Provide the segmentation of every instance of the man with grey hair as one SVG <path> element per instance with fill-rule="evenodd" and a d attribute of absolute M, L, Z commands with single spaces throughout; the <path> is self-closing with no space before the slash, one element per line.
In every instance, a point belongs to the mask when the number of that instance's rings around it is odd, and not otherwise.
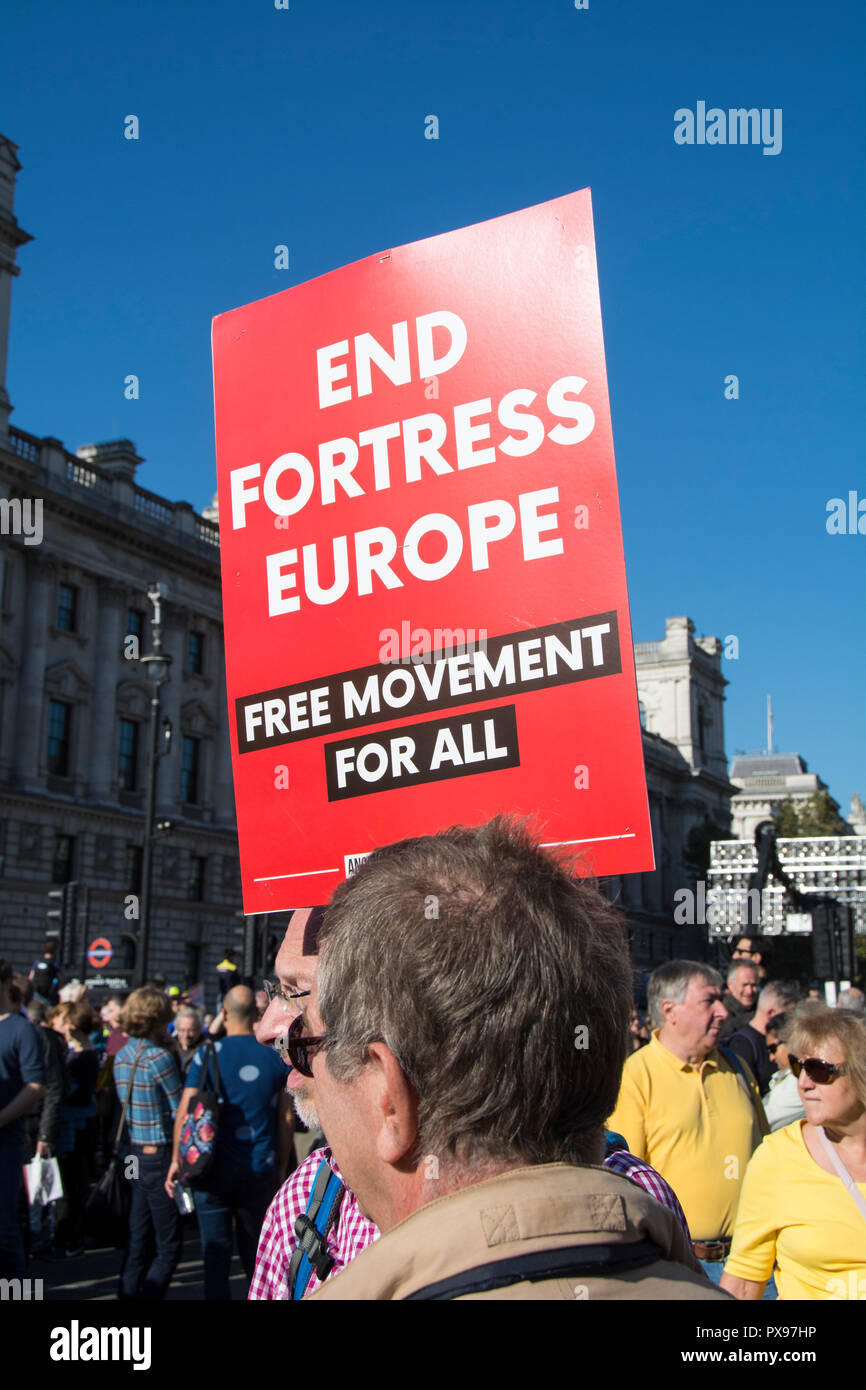
<path fill-rule="evenodd" d="M 203 1035 L 203 1016 L 199 1010 L 191 1006 L 181 1006 L 175 1017 L 175 1037 L 178 1059 L 182 1075 L 185 1077 Z"/>
<path fill-rule="evenodd" d="M 685 1210 L 696 1253 L 710 1277 L 718 1283 L 730 1245 L 740 1188 L 749 1157 L 768 1129 L 756 1084 L 733 1053 L 718 1048 L 719 1034 L 726 1015 L 720 974 L 705 963 L 677 959 L 655 970 L 648 981 L 648 1004 L 653 1031 L 650 1043 L 626 1059 L 620 1093 L 608 1126 L 623 1134 L 631 1152 L 647 1160 L 675 1189 Z"/>
<path fill-rule="evenodd" d="M 346 1182 L 382 1236 L 312 1296 L 313 1300 L 502 1298 L 574 1300 L 576 1286 L 583 1297 L 712 1299 L 715 1293 L 702 1278 L 675 1217 L 622 1176 L 602 1167 L 604 1118 L 615 1097 L 628 1042 L 631 976 L 620 915 L 587 880 L 574 879 L 515 825 L 499 819 L 477 828 L 460 827 L 379 849 L 337 890 L 325 916 L 319 971 L 290 1040 L 293 1064 L 313 1077 L 318 1115 Z"/>
<path fill-rule="evenodd" d="M 734 1032 L 727 1041 L 727 1045 L 748 1065 L 757 1083 L 762 1096 L 767 1092 L 774 1069 L 774 1063 L 768 1050 L 766 1034 L 768 1025 L 775 1016 L 795 1007 L 801 996 L 799 985 L 794 982 L 781 980 L 768 983 L 759 994 L 755 1013 L 751 1021 Z"/>
<path fill-rule="evenodd" d="M 721 1030 L 720 1037 L 723 1041 L 753 1018 L 760 986 L 759 964 L 748 960 L 737 960 L 729 966 L 726 978 L 727 988 L 722 998 L 727 1015 Z"/>

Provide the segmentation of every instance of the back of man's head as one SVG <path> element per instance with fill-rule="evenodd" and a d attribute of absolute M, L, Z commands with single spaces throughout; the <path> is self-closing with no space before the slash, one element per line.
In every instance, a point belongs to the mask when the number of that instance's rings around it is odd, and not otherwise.
<path fill-rule="evenodd" d="M 756 1015 L 762 1015 L 768 1012 L 772 1014 L 784 1013 L 792 1010 L 798 1003 L 801 997 L 801 988 L 795 981 L 776 980 L 770 982 L 762 988 L 757 1000 Z"/>
<path fill-rule="evenodd" d="M 853 987 L 840 992 L 837 1003 L 838 1007 L 851 1009 L 858 1013 L 866 1014 L 866 997 L 861 989 Z"/>
<path fill-rule="evenodd" d="M 348 1080 L 363 1068 L 369 1042 L 385 1040 L 419 1101 L 416 1157 L 430 1153 L 466 1166 L 478 1162 L 598 1162 L 602 1124 L 614 1107 L 627 1048 L 632 981 L 621 916 L 588 880 L 575 879 L 531 841 L 524 829 L 499 818 L 479 828 L 461 827 L 379 849 L 336 891 L 325 918 L 319 980 L 319 1010 L 330 1037 L 325 1063 L 336 1080 Z"/>
<path fill-rule="evenodd" d="M 250 988 L 244 985 L 236 985 L 226 993 L 223 1004 L 226 1019 L 227 1031 L 251 1032 L 257 1016 L 254 994 Z"/>

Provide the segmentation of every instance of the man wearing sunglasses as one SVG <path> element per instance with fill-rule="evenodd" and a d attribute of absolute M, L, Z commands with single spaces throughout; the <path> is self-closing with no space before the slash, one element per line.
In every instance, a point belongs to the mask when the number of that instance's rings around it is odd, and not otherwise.
<path fill-rule="evenodd" d="M 262 1228 L 255 1271 L 249 1294 L 251 1300 L 299 1299 L 314 1292 L 325 1278 L 332 1278 L 380 1236 L 377 1227 L 361 1213 L 354 1192 L 344 1188 L 340 1171 L 330 1146 L 324 1145 L 309 1156 L 286 1182 L 271 1205 Z M 327 1039 L 311 1031 L 307 1021 L 308 1003 L 316 997 L 318 937 L 324 911 L 323 907 L 295 911 L 275 963 L 279 983 L 264 982 L 271 1007 L 260 1025 L 258 1038 L 273 1045 L 290 1071 L 287 1086 L 292 1094 L 296 1112 L 308 1128 L 319 1129 L 320 1123 L 313 1100 L 312 1061 Z M 321 1182 L 326 1168 L 340 1184 L 339 1206 L 321 1241 L 322 1263 L 297 1267 L 298 1234 L 296 1228 L 299 1218 L 311 1211 L 311 1198 L 317 1179 Z M 683 1210 L 673 1190 L 652 1167 L 629 1153 L 620 1135 L 607 1133 L 604 1166 L 623 1175 L 673 1213 L 688 1240 L 689 1232 Z M 296 1276 L 291 1277 L 293 1258 L 296 1262 Z"/>
<path fill-rule="evenodd" d="M 352 1193 L 343 1193 L 341 1175 L 329 1146 L 314 1150 L 283 1185 L 268 1209 L 260 1234 L 255 1269 L 248 1297 L 253 1301 L 298 1299 L 319 1287 L 321 1282 L 339 1271 L 378 1238 L 377 1228 L 360 1213 Z M 257 1031 L 258 1041 L 273 1046 L 289 1071 L 285 1084 L 298 1116 L 310 1131 L 320 1129 L 311 1064 L 323 1041 L 309 1025 L 310 1006 L 316 999 L 318 960 L 318 937 L 324 913 L 322 906 L 294 911 L 275 962 L 276 984 L 265 982 L 269 1003 Z M 298 1247 L 297 1222 L 308 1212 L 317 1177 L 320 1183 L 332 1174 L 334 1181 L 333 1194 L 340 1201 L 319 1241 L 319 1259 L 291 1272 L 292 1258 Z"/>
<path fill-rule="evenodd" d="M 330 905 L 319 975 L 289 1049 L 312 1069 L 316 1110 L 356 1204 L 383 1235 L 311 1296 L 317 1300 L 498 1298 L 553 1299 L 582 1297 L 718 1299 L 720 1295 L 703 1278 L 674 1215 L 623 1176 L 603 1167 L 605 1111 L 612 1107 L 627 1046 L 632 982 L 620 915 L 587 880 L 572 878 L 514 825 L 499 819 L 479 828 L 458 828 L 379 849 L 336 891 Z M 306 1035 L 308 1054 L 297 1052 Z"/>

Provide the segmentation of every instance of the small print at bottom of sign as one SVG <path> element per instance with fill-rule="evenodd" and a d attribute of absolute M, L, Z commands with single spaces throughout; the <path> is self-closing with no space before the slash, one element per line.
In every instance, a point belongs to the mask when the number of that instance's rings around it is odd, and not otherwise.
<path fill-rule="evenodd" d="M 324 748 L 328 799 L 333 802 L 409 785 L 446 780 L 498 769 L 519 767 L 520 763 L 515 706 L 509 705 L 456 717 L 407 725 L 376 735 L 368 735 L 326 744 Z"/>

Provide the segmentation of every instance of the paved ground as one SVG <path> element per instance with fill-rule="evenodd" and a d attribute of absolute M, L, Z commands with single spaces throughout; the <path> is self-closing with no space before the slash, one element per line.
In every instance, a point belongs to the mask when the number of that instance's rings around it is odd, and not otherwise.
<path fill-rule="evenodd" d="M 109 1249 L 86 1249 L 83 1255 L 61 1261 L 32 1258 L 28 1272 L 31 1279 L 43 1279 L 43 1300 L 95 1300 L 108 1301 L 117 1299 L 117 1284 L 122 1252 Z M 167 1294 L 166 1301 L 203 1300 L 204 1295 L 201 1251 L 195 1217 L 184 1219 L 184 1244 L 182 1257 Z M 232 1263 L 230 1279 L 232 1298 L 240 1300 L 246 1297 L 246 1280 L 236 1253 Z"/>

